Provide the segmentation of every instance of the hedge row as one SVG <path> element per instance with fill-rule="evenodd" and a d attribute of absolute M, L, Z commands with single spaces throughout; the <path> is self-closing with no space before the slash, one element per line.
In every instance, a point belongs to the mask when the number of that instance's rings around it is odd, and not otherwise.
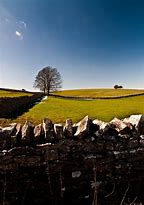
<path fill-rule="evenodd" d="M 22 111 L 20 110 L 23 110 L 27 108 L 32 106 L 35 102 L 42 98 L 43 94 L 41 93 L 37 93 L 31 96 L 23 96 L 10 98 L 8 97 L 4 97 L 0 98 L 0 118 L 8 118 L 15 115 L 17 113 Z"/>

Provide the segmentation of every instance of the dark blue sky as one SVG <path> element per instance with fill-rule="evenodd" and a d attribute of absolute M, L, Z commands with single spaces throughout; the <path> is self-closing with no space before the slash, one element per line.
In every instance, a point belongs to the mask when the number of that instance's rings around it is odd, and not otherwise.
<path fill-rule="evenodd" d="M 47 65 L 58 68 L 63 78 L 63 89 L 77 88 L 113 87 L 114 84 L 121 84 L 126 88 L 143 88 L 144 86 L 144 6 L 144 1 L 140 0 L 51 0 L 0 0 L 0 87 L 8 87 L 32 89 L 35 76 L 40 69 Z"/>

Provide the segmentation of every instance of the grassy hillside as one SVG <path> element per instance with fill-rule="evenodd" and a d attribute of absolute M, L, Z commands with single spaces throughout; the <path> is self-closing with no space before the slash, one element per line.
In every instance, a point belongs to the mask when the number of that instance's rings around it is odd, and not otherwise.
<path fill-rule="evenodd" d="M 82 101 L 84 100 L 61 99 L 50 97 L 46 100 L 41 103 L 36 105 L 26 113 L 21 116 L 17 119 L 18 121 L 23 122 L 28 119 L 32 120 L 36 123 L 40 123 L 44 117 L 48 117 L 49 118 L 55 122 L 63 122 L 68 118 L 72 118 L 74 122 L 78 121 L 86 115 L 90 115 L 89 116 L 94 119 L 97 118 L 105 121 L 109 121 L 110 120 L 114 117 L 123 118 L 129 116 L 130 114 L 134 114 L 143 113 L 144 115 L 144 96 L 139 96 L 135 97 L 132 97 L 120 99 L 112 99 L 96 100 Z"/>
<path fill-rule="evenodd" d="M 12 90 L 10 90 L 0 89 L 0 97 L 14 97 L 27 96 L 31 96 L 32 94 L 33 93 L 23 92 Z"/>
<path fill-rule="evenodd" d="M 22 123 L 26 120 L 32 120 L 36 124 L 41 122 L 44 117 L 50 118 L 53 122 L 57 123 L 60 122 L 64 122 L 68 118 L 72 118 L 73 122 L 77 122 L 86 115 L 88 115 L 93 119 L 97 118 L 105 121 L 109 121 L 114 117 L 123 118 L 128 116 L 132 114 L 137 114 L 141 113 L 144 114 L 144 95 L 136 96 L 127 98 L 115 99 L 107 99 L 85 100 L 68 99 L 60 98 L 50 97 L 46 100 L 36 105 L 27 112 L 14 120 Z M 144 93 L 144 90 L 129 90 L 123 89 L 119 90 L 109 89 L 85 89 L 81 90 L 69 90 L 65 91 L 57 92 L 58 95 L 66 96 L 87 97 L 93 98 L 94 97 L 107 97 L 124 96 L 140 94 Z M 0 97 L 13 97 L 25 95 L 32 95 L 31 93 L 19 92 L 0 90 Z M 12 122 L 13 121 L 9 120 L 0 119 L 0 125 L 5 124 Z"/>
<path fill-rule="evenodd" d="M 125 96 L 138 94 L 142 94 L 143 93 L 144 95 L 144 90 L 128 89 L 80 89 L 76 90 L 66 90 L 53 93 L 54 94 L 62 96 L 66 96 L 79 97 L 89 97 L 93 98 L 102 97 L 114 97 Z"/>

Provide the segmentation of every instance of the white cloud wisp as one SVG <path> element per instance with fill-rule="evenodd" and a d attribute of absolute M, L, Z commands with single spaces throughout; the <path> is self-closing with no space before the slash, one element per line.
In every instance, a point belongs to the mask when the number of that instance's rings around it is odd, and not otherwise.
<path fill-rule="evenodd" d="M 26 30 L 27 26 L 27 24 L 24 20 L 20 20 L 16 19 L 14 15 L 12 15 L 10 11 L 9 11 L 1 5 L 0 6 L 0 35 L 3 36 L 5 37 L 3 38 L 9 38 L 13 36 L 13 32 L 17 38 L 18 39 L 23 40 L 24 38 L 24 34 Z"/>
<path fill-rule="evenodd" d="M 17 31 L 15 31 L 15 35 L 22 40 L 23 38 L 23 36 L 21 32 Z"/>

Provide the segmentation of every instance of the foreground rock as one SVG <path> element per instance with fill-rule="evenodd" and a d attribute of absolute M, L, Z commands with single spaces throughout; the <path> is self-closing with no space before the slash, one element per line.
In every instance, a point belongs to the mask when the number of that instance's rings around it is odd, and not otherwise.
<path fill-rule="evenodd" d="M 144 134 L 144 115 L 140 115 L 142 114 L 138 115 L 132 115 L 128 118 L 126 118 L 122 121 L 125 123 L 129 125 L 132 125 L 134 129 L 135 128 L 137 130 L 138 134 Z"/>
<path fill-rule="evenodd" d="M 54 124 L 55 137 L 57 141 L 58 140 L 64 139 L 64 135 L 63 128 L 62 124 Z"/>
<path fill-rule="evenodd" d="M 15 128 L 12 133 L 11 136 L 11 147 L 19 146 L 21 142 L 22 136 L 22 126 L 19 122 L 15 127 Z"/>
<path fill-rule="evenodd" d="M 43 121 L 43 127 L 45 138 L 45 142 L 52 143 L 54 140 L 54 133 L 55 135 L 54 131 L 54 127 L 51 120 L 47 118 L 46 117 Z"/>
<path fill-rule="evenodd" d="M 26 122 L 22 128 L 22 141 L 23 145 L 31 145 L 33 143 L 34 133 L 33 134 L 34 127 L 32 122 L 28 121 L 26 121 Z"/>
<path fill-rule="evenodd" d="M 43 133 L 44 133 L 43 127 L 42 124 L 38 124 L 40 125 L 35 126 L 34 131 L 34 141 L 36 144 L 41 143 L 45 142 L 44 141 Z"/>
<path fill-rule="evenodd" d="M 114 118 L 111 122 L 110 120 L 110 124 L 114 125 L 116 130 L 119 131 L 117 132 L 123 135 L 124 134 L 130 134 L 131 132 L 130 127 L 121 120 L 117 118 Z"/>
<path fill-rule="evenodd" d="M 99 128 L 99 125 L 93 123 L 91 119 L 90 120 L 89 116 L 87 116 L 83 119 L 77 124 L 78 126 L 76 133 L 73 135 L 78 138 L 82 138 L 90 135 L 92 136 Z"/>
<path fill-rule="evenodd" d="M 71 119 L 67 119 L 64 127 L 64 136 L 67 138 L 73 138 L 73 133 L 74 135 L 73 130 L 73 123 Z"/>
<path fill-rule="evenodd" d="M 10 149 L 11 147 L 11 135 L 15 132 L 16 128 L 16 125 L 18 124 L 14 123 L 12 124 L 8 127 L 2 128 L 0 130 L 0 150 Z M 14 145 L 15 147 L 15 144 Z"/>

